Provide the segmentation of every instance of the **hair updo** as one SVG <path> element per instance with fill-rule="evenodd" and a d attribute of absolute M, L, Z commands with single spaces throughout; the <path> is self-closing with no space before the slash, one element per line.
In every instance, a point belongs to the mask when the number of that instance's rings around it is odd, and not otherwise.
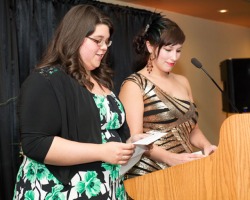
<path fill-rule="evenodd" d="M 146 45 L 146 41 L 149 41 L 151 45 L 158 49 L 157 56 L 158 56 L 160 51 L 163 46 L 181 44 L 183 44 L 185 40 L 185 35 L 181 29 L 176 23 L 160 14 L 153 14 L 150 21 L 146 26 L 145 29 L 138 35 L 134 38 L 133 42 L 133 46 L 135 50 L 135 52 L 141 56 L 140 60 L 141 60 L 140 66 L 136 67 L 141 69 L 141 68 L 145 66 L 150 55 L 147 49 Z"/>

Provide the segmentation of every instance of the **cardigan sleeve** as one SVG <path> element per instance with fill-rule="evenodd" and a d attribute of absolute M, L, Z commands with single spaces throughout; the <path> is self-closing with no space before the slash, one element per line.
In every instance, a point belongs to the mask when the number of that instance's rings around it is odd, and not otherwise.
<path fill-rule="evenodd" d="M 22 149 L 25 155 L 39 162 L 43 162 L 50 147 L 53 141 L 54 136 L 59 135 L 61 127 L 61 117 L 59 108 L 57 100 L 53 90 L 48 80 L 38 73 L 34 73 L 29 76 L 22 86 L 21 91 L 19 102 L 19 113 L 21 137 Z"/>

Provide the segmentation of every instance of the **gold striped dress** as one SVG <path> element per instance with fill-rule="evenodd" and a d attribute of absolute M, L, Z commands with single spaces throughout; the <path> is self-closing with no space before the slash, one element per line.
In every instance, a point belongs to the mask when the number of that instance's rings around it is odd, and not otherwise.
<path fill-rule="evenodd" d="M 126 78 L 124 82 L 131 81 L 137 84 L 140 88 L 142 92 L 144 104 L 143 129 L 144 133 L 151 131 L 168 132 L 165 136 L 153 143 L 168 151 L 176 153 L 193 152 L 192 145 L 190 144 L 189 137 L 190 133 L 194 128 L 197 122 L 198 117 L 198 113 L 196 107 L 194 103 L 184 100 L 179 99 L 168 95 L 144 76 L 138 73 L 135 73 Z M 166 163 L 162 163 L 154 161 L 144 156 L 142 156 L 141 160 L 126 174 L 126 178 L 131 178 L 137 176 L 143 175 L 152 172 L 169 167 Z"/>

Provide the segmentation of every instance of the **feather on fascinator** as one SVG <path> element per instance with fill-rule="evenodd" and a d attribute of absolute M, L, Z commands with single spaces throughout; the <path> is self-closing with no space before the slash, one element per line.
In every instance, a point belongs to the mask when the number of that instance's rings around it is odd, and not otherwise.
<path fill-rule="evenodd" d="M 161 29 L 165 28 L 164 27 L 163 23 L 162 25 L 161 23 L 161 19 L 165 16 L 161 15 L 161 13 L 156 13 L 156 9 L 151 15 L 149 19 L 149 21 L 146 26 L 144 31 L 144 35 L 146 35 L 146 33 L 147 33 L 149 29 L 154 29 L 158 31 L 161 36 Z"/>

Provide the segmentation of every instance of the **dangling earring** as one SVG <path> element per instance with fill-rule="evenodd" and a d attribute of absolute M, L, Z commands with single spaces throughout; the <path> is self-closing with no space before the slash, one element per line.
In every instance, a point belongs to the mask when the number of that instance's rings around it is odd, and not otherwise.
<path fill-rule="evenodd" d="M 151 73 L 153 68 L 152 61 L 154 59 L 151 53 L 150 56 L 148 60 L 147 65 L 146 65 L 148 73 L 150 74 Z"/>

